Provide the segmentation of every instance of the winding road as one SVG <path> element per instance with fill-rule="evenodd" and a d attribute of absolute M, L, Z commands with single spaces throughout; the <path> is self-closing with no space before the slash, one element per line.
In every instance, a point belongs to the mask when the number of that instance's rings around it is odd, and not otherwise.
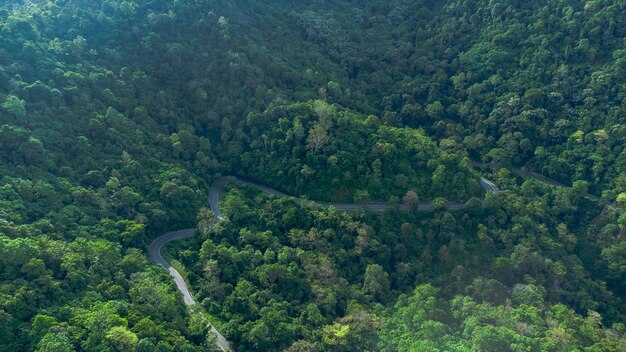
<path fill-rule="evenodd" d="M 151 261 L 163 265 L 174 279 L 178 290 L 182 293 L 185 304 L 193 307 L 196 303 L 188 287 L 180 273 L 161 257 L 161 249 L 170 242 L 192 237 L 198 229 L 192 228 L 167 233 L 155 239 L 150 245 L 148 249 Z M 300 203 L 305 203 L 303 199 L 288 195 L 275 189 L 255 182 L 244 180 L 232 176 L 219 178 L 212 184 L 209 195 L 210 208 L 218 222 L 224 220 L 219 207 L 220 191 L 227 182 L 231 179 L 256 188 L 271 195 L 289 197 Z M 333 207 L 340 211 L 350 211 L 367 210 L 377 212 L 382 212 L 397 208 L 405 209 L 406 206 L 377 202 L 358 204 L 313 202 L 323 207 Z M 519 169 L 512 170 L 518 175 L 536 179 L 552 185 L 566 187 L 563 184 L 539 174 Z M 226 339 L 211 324 L 210 331 L 216 336 L 219 348 L 223 351 L 233 351 Z M 489 180 L 481 177 L 480 184 L 486 191 L 499 193 L 499 189 Z M 615 205 L 590 194 L 584 194 L 587 198 L 597 201 L 613 210 L 618 210 Z M 418 202 L 417 211 L 432 211 L 433 207 L 431 202 Z M 449 202 L 448 210 L 459 210 L 464 208 L 463 203 Z"/>
<path fill-rule="evenodd" d="M 532 178 L 554 186 L 561 187 L 568 187 L 568 186 L 560 182 L 543 175 L 539 174 L 535 172 L 522 169 L 512 169 L 513 173 L 523 177 Z M 586 198 L 599 203 L 614 211 L 619 211 L 617 205 L 601 198 L 595 195 L 586 192 L 582 195 Z"/>
<path fill-rule="evenodd" d="M 559 187 L 563 187 L 567 188 L 568 186 L 560 182 L 549 177 L 543 175 L 536 172 L 530 171 L 524 168 L 509 168 L 513 174 L 526 178 L 531 178 L 553 186 Z M 616 204 L 610 202 L 595 195 L 586 192 L 581 194 L 586 198 L 605 206 L 610 209 L 617 212 L 621 212 Z M 471 164 L 479 168 L 488 168 L 483 162 L 473 161 Z M 481 182 L 482 183 L 484 179 L 482 179 Z"/>
<path fill-rule="evenodd" d="M 161 249 L 168 243 L 172 241 L 189 238 L 193 236 L 197 231 L 196 227 L 167 233 L 155 239 L 150 245 L 148 250 L 150 255 L 150 260 L 165 267 L 173 278 L 178 289 L 182 293 L 184 302 L 188 306 L 194 306 L 196 303 L 188 287 L 180 273 L 167 262 L 161 255 Z M 220 332 L 211 324 L 210 327 L 210 332 L 216 336 L 219 348 L 223 351 L 233 351 L 228 342 Z"/>

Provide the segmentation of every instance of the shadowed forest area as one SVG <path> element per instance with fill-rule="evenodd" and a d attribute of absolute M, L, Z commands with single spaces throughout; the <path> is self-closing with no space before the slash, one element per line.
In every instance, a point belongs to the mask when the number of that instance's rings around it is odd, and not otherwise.
<path fill-rule="evenodd" d="M 563 1 L 429 0 L 256 1 L 198 0 L 7 0 L 0 3 L 0 351 L 218 351 L 207 325 L 208 318 L 236 351 L 494 351 L 626 351 L 626 2 L 618 0 Z M 232 175 L 315 201 L 355 203 L 381 202 L 399 206 L 385 213 L 339 211 L 267 195 L 255 188 L 229 182 L 219 202 L 225 220 L 217 222 L 208 207 L 211 184 L 225 175 Z M 196 236 L 169 244 L 162 254 L 182 274 L 198 304 L 189 310 L 166 269 L 149 261 L 147 249 L 153 239 L 169 231 L 198 227 Z M 481 176 L 495 182 L 500 192 L 484 192 Z M 418 212 L 415 203 L 432 200 L 433 211 Z M 528 176 L 531 171 L 559 182 L 563 187 Z M 466 204 L 460 211 L 447 208 L 448 202 Z"/>

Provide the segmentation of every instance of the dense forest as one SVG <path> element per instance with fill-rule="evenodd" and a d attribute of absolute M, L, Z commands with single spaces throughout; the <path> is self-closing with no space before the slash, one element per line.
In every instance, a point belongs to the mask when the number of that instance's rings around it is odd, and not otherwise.
<path fill-rule="evenodd" d="M 0 351 L 201 351 L 217 349 L 208 320 L 240 351 L 626 351 L 626 2 L 618 0 L 563 1 L 425 0 L 261 1 L 191 0 L 7 0 L 0 3 Z M 227 184 L 219 201 L 224 220 L 217 222 L 208 209 L 210 186 L 223 175 L 235 175 L 294 195 L 325 202 L 403 204 L 434 200 L 441 205 L 428 212 L 399 208 L 382 213 L 339 211 L 283 197 L 272 197 L 235 182 Z M 183 275 L 199 304 L 189 309 L 164 268 L 149 261 L 147 249 L 152 240 L 169 231 L 199 227 L 194 238 L 169 244 L 162 253 Z M 494 181 L 500 192 L 485 192 L 480 185 L 481 176 Z M 446 209 L 447 201 L 466 204 L 460 210 Z M 545 178 L 527 177 L 533 171 Z"/>

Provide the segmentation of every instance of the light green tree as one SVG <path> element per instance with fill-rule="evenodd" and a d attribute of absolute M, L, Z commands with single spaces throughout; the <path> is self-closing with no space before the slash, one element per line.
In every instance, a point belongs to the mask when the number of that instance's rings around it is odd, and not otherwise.
<path fill-rule="evenodd" d="M 65 333 L 48 333 L 41 339 L 37 346 L 38 346 L 37 352 L 70 352 L 75 350 L 69 338 Z"/>
<path fill-rule="evenodd" d="M 322 125 L 318 123 L 310 131 L 307 140 L 307 148 L 315 154 L 318 154 L 320 150 L 330 139 L 327 131 Z"/>
<path fill-rule="evenodd" d="M 107 331 L 106 337 L 115 347 L 119 351 L 133 351 L 138 343 L 138 338 L 136 334 L 130 331 L 126 328 L 122 326 L 115 326 Z"/>
<path fill-rule="evenodd" d="M 364 278 L 363 288 L 365 292 L 372 295 L 376 299 L 382 298 L 388 294 L 390 287 L 390 283 L 388 275 L 380 265 L 376 264 L 371 264 L 367 266 Z"/>
<path fill-rule="evenodd" d="M 2 108 L 8 112 L 15 115 L 18 119 L 22 117 L 26 114 L 25 101 L 14 95 L 10 95 L 4 100 L 6 101 L 2 104 Z"/>

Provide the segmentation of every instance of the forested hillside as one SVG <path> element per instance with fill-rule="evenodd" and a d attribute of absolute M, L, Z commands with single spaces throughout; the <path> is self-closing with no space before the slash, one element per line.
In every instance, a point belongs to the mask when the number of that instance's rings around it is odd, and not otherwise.
<path fill-rule="evenodd" d="M 571 1 L 401 0 L 319 1 L 9 0 L 0 3 L 0 351 L 197 351 L 216 348 L 206 325 L 207 316 L 239 351 L 625 351 L 626 342 L 626 2 L 617 0 Z M 346 213 L 264 195 L 235 183 L 221 199 L 225 220 L 216 224 L 206 209 L 212 181 L 230 173 L 294 195 L 330 202 L 407 204 L 438 199 L 433 212 L 403 211 Z M 147 246 L 156 237 L 168 231 L 199 226 L 196 237 L 168 245 L 165 254 L 184 274 L 201 308 L 188 310 L 166 270 L 148 261 Z M 567 186 L 561 187 L 520 175 L 519 169 L 535 171 Z M 480 177 L 493 180 L 502 192 L 483 192 Z M 466 204 L 460 212 L 445 208 L 446 201 Z M 615 207 L 588 198 L 587 193 L 598 196 Z"/>

